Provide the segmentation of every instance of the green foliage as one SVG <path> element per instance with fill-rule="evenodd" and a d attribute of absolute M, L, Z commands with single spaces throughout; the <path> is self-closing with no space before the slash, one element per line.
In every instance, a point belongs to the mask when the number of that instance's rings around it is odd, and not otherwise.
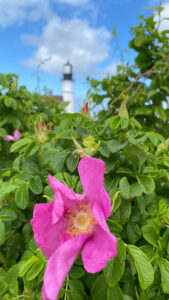
<path fill-rule="evenodd" d="M 52 97 L 29 93 L 25 87 L 18 88 L 17 82 L 18 78 L 16 74 L 0 75 L 0 156 L 0 265 L 0 299 L 7 300 L 20 298 L 40 300 L 44 272 L 46 264 L 46 259 L 35 243 L 30 222 L 35 203 L 49 203 L 54 197 L 53 192 L 48 184 L 47 177 L 49 173 L 66 184 L 77 193 L 83 192 L 77 170 L 80 154 L 86 154 L 103 160 L 106 164 L 105 177 L 105 187 L 110 196 L 112 203 L 112 211 L 107 223 L 111 232 L 116 235 L 118 242 L 118 253 L 116 257 L 109 260 L 103 272 L 89 275 L 84 269 L 80 256 L 76 260 L 59 294 L 58 299 L 81 300 L 136 300 L 167 300 L 169 292 L 169 185 L 169 120 L 168 97 L 169 68 L 167 68 L 169 43 L 167 32 L 159 31 L 152 17 L 146 18 L 140 15 L 141 23 L 136 27 L 132 27 L 131 32 L 133 36 L 129 46 L 136 51 L 135 66 L 124 65 L 118 67 L 117 74 L 99 81 L 93 79 L 89 80 L 91 88 L 88 95 L 95 106 L 101 104 L 105 98 L 109 98 L 108 108 L 100 112 L 96 118 L 87 117 L 79 113 L 73 114 L 61 113 L 64 108 L 64 103 L 56 103 Z M 13 142 L 5 141 L 4 137 L 8 134 L 12 134 L 17 128 L 22 134 L 20 140 Z M 43 123 L 50 125 L 50 130 L 40 131 L 44 138 L 38 136 L 37 121 L 43 119 Z M 132 83 L 137 75 L 140 81 Z M 142 73 L 140 77 L 136 73 L 137 69 Z M 146 75 L 148 71 L 149 82 L 146 82 Z M 112 34 L 117 35 L 115 27 Z M 160 15 L 160 7 L 156 10 Z M 152 67 L 154 71 L 149 72 Z M 138 88 L 142 80 L 142 85 Z"/>

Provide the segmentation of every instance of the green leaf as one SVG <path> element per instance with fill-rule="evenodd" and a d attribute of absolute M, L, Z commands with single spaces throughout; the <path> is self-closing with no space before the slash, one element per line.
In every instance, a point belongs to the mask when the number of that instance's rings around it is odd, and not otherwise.
<path fill-rule="evenodd" d="M 34 141 L 33 142 L 29 144 L 26 148 L 24 152 L 24 157 L 27 158 L 31 157 L 32 156 L 38 151 L 39 147 Z"/>
<path fill-rule="evenodd" d="M 155 111 L 159 117 L 160 117 L 163 122 L 166 122 L 168 118 L 168 116 L 166 110 L 164 109 L 160 106 L 156 106 L 155 109 Z"/>
<path fill-rule="evenodd" d="M 141 183 L 144 193 L 149 194 L 153 192 L 155 188 L 155 184 L 153 179 L 149 176 L 143 175 L 138 175 L 137 178 L 140 185 Z"/>
<path fill-rule="evenodd" d="M 6 271 L 2 268 L 0 266 L 0 282 L 1 284 L 4 280 L 5 282 Z"/>
<path fill-rule="evenodd" d="M 83 277 L 84 273 L 85 275 L 85 270 L 78 266 L 73 266 L 70 272 L 69 271 L 69 275 L 71 278 L 78 279 L 82 277 Z"/>
<path fill-rule="evenodd" d="M 1 210 L 0 213 L 0 220 L 5 221 L 11 221 L 16 219 L 17 217 L 16 213 L 12 210 L 7 208 L 5 208 Z"/>
<path fill-rule="evenodd" d="M 129 116 L 126 104 L 127 104 L 127 97 L 124 101 L 123 99 L 123 103 L 122 101 L 118 114 L 118 115 L 123 118 L 129 119 Z"/>
<path fill-rule="evenodd" d="M 5 96 L 5 98 L 4 103 L 6 107 L 10 107 L 12 103 L 12 99 L 13 100 L 11 97 L 7 96 Z"/>
<path fill-rule="evenodd" d="M 102 274 L 100 275 L 99 275 L 93 284 L 92 287 L 91 291 L 92 299 L 103 300 L 107 300 L 107 286 L 103 276 L 103 274 Z"/>
<path fill-rule="evenodd" d="M 140 239 L 141 235 L 141 231 L 139 227 L 136 223 L 128 223 L 127 228 L 127 236 L 129 240 L 132 244 L 134 244 Z"/>
<path fill-rule="evenodd" d="M 145 151 L 143 149 L 136 145 L 132 145 L 130 146 L 126 149 L 125 150 L 124 152 L 123 150 L 123 155 L 132 162 L 133 165 L 135 166 L 143 164 L 145 161 L 147 156 Z"/>
<path fill-rule="evenodd" d="M 18 187 L 10 182 L 5 182 L 5 184 L 4 182 L 0 188 L 0 200 L 2 200 L 6 195 L 7 194 L 11 193 L 13 191 Z"/>
<path fill-rule="evenodd" d="M 32 140 L 28 138 L 23 138 L 25 139 L 22 139 L 14 143 L 11 147 L 10 151 L 13 152 L 17 152 L 19 151 L 28 144 L 29 144 L 33 141 Z"/>
<path fill-rule="evenodd" d="M 102 155 L 103 156 L 107 158 L 109 158 L 110 154 L 110 151 L 107 143 L 103 141 L 101 141 L 101 143 L 98 149 Z"/>
<path fill-rule="evenodd" d="M 121 225 L 114 221 L 114 220 L 109 219 L 108 218 L 107 223 L 111 232 L 118 232 L 123 230 L 121 229 L 123 229 Z"/>
<path fill-rule="evenodd" d="M 120 207 L 115 211 L 116 212 L 112 214 L 112 218 L 117 222 L 123 224 L 125 224 L 128 220 L 131 214 L 131 205 L 130 201 L 122 199 L 124 200 L 122 201 Z"/>
<path fill-rule="evenodd" d="M 50 166 L 53 171 L 54 172 L 56 173 L 61 171 L 63 168 L 65 161 L 65 160 L 69 153 L 65 151 L 61 151 L 63 152 L 58 152 L 55 156 L 54 155 L 50 161 Z"/>
<path fill-rule="evenodd" d="M 15 193 L 15 201 L 17 205 L 20 209 L 26 209 L 29 203 L 28 189 L 26 183 L 24 183 L 19 187 L 18 187 Z"/>
<path fill-rule="evenodd" d="M 121 144 L 118 142 L 114 140 L 110 140 L 112 141 L 107 141 L 106 143 L 110 152 L 112 153 L 116 153 L 126 146 L 126 144 Z"/>
<path fill-rule="evenodd" d="M 4 138 L 7 134 L 6 130 L 4 128 L 0 128 L 0 137 L 3 137 Z"/>
<path fill-rule="evenodd" d="M 120 184 L 119 184 L 121 195 L 125 198 L 129 198 L 130 196 L 130 185 L 126 177 L 124 177 L 120 180 Z"/>
<path fill-rule="evenodd" d="M 155 247 L 159 247 L 156 245 L 158 245 L 158 241 L 160 237 L 158 229 L 155 226 L 151 225 L 144 225 L 142 228 L 143 237 L 144 237 L 146 241 L 147 241 Z"/>
<path fill-rule="evenodd" d="M 169 229 L 168 227 L 162 237 L 161 242 L 162 248 L 169 254 L 168 250 L 169 248 L 168 249 L 169 245 Z"/>
<path fill-rule="evenodd" d="M 28 271 L 26 275 L 26 280 L 30 281 L 36 278 L 43 269 L 45 264 L 45 262 L 41 259 L 36 260 L 35 262 Z"/>
<path fill-rule="evenodd" d="M 163 292 L 169 294 L 169 261 L 164 258 L 160 257 L 157 260 L 161 273 L 162 279 L 162 288 Z"/>
<path fill-rule="evenodd" d="M 24 261 L 23 260 L 20 268 L 19 271 L 19 277 L 23 277 L 28 271 L 32 266 L 34 264 L 39 260 L 39 258 L 35 256 L 31 256 L 28 260 Z"/>
<path fill-rule="evenodd" d="M 108 286 L 113 287 L 119 282 L 123 274 L 125 265 L 126 249 L 124 244 L 122 240 L 119 239 L 118 241 L 117 248 L 117 256 L 109 260 L 104 270 L 103 269 L 105 279 L 108 285 Z"/>
<path fill-rule="evenodd" d="M 120 117 L 118 116 L 116 116 L 111 119 L 110 120 L 110 126 L 113 131 L 117 130 L 117 129 L 120 125 Z"/>
<path fill-rule="evenodd" d="M 128 248 L 130 253 L 134 260 L 137 271 L 140 284 L 142 290 L 146 290 L 147 288 L 151 286 L 154 280 L 154 273 L 153 268 L 146 254 L 141 250 L 137 247 L 133 245 L 129 245 Z"/>
<path fill-rule="evenodd" d="M 13 294 L 15 294 L 17 287 L 17 280 L 20 266 L 20 262 L 19 264 L 14 265 L 10 268 L 8 270 L 6 274 L 6 280 L 9 286 L 10 292 Z"/>
<path fill-rule="evenodd" d="M 0 246 L 4 244 L 5 238 L 5 227 L 4 223 L 0 220 Z"/>
<path fill-rule="evenodd" d="M 2 282 L 4 283 L 0 283 L 0 296 L 3 295 L 8 288 L 8 286 L 6 282 Z M 1 297 L 1 299 L 2 299 L 2 298 Z"/>
<path fill-rule="evenodd" d="M 112 288 L 113 287 L 108 287 L 107 296 L 107 300 L 124 300 L 124 296 L 119 286 L 120 285 L 116 285 Z"/>
<path fill-rule="evenodd" d="M 130 191 L 131 195 L 129 196 L 134 197 L 140 197 L 142 195 L 143 189 L 141 184 L 135 183 L 133 184 L 131 184 L 130 187 Z"/>
<path fill-rule="evenodd" d="M 40 177 L 36 175 L 36 176 L 30 178 L 29 183 L 29 187 L 33 193 L 38 194 L 40 194 L 41 193 L 43 189 L 43 185 Z"/>
<path fill-rule="evenodd" d="M 66 164 L 70 172 L 74 172 L 76 170 L 79 160 L 79 155 L 76 154 L 76 158 L 75 155 L 71 154 L 67 157 L 66 162 Z"/>
<path fill-rule="evenodd" d="M 69 279 L 69 284 L 70 290 L 67 291 L 68 300 L 83 300 L 85 295 L 84 287 L 81 281 L 79 280 L 71 279 L 70 281 Z"/>

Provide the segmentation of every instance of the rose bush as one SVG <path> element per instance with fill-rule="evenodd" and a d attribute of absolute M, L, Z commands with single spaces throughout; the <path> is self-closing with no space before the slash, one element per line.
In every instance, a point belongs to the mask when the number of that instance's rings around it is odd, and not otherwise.
<path fill-rule="evenodd" d="M 104 177 L 104 186 L 111 200 L 111 214 L 107 221 L 110 232 L 117 237 L 117 256 L 109 259 L 104 269 L 94 274 L 90 274 L 84 269 L 80 252 L 61 288 L 57 299 L 80 300 L 133 300 L 137 299 L 148 300 L 167 300 L 169 292 L 169 161 L 168 119 L 169 113 L 167 104 L 169 93 L 168 87 L 169 77 L 168 59 L 169 51 L 168 31 L 159 32 L 157 27 L 152 17 L 146 19 L 141 15 L 141 23 L 132 29 L 133 38 L 129 45 L 136 50 L 135 68 L 129 65 L 119 66 L 117 74 L 99 81 L 90 78 L 91 89 L 88 96 L 94 105 L 98 105 L 108 98 L 109 106 L 98 114 L 96 118 L 90 118 L 89 113 L 66 114 L 62 112 L 65 104 L 54 102 L 52 98 L 45 97 L 41 98 L 38 94 L 31 94 L 23 87 L 17 88 L 17 75 L 0 75 L 0 135 L 1 139 L 0 182 L 0 299 L 6 300 L 17 299 L 41 299 L 41 291 L 47 260 L 35 242 L 30 221 L 32 219 L 34 207 L 40 203 L 50 206 L 54 197 L 53 191 L 47 180 L 48 174 L 65 185 L 76 193 L 82 195 L 83 191 L 77 168 L 80 157 L 86 155 L 104 161 L 106 167 Z M 18 141 L 3 139 L 8 135 L 13 135 L 14 130 L 19 130 L 22 134 Z M 140 73 L 140 78 L 136 72 L 136 68 Z M 149 76 L 148 85 L 145 79 Z M 138 76 L 139 80 L 132 81 Z M 95 188 L 97 194 L 98 183 Z M 111 104 L 120 95 L 117 101 Z M 96 251 L 100 249 L 97 245 Z"/>

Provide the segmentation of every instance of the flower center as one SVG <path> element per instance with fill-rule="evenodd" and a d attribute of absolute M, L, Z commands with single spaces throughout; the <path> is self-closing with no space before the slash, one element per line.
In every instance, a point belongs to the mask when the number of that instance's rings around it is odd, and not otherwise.
<path fill-rule="evenodd" d="M 71 236 L 72 237 L 78 236 L 80 234 L 88 233 L 92 233 L 93 231 L 93 226 L 97 223 L 92 214 L 92 211 L 90 205 L 85 203 L 83 200 L 82 202 L 77 205 L 76 209 L 75 209 L 71 211 L 67 211 L 66 218 L 66 223 L 67 231 L 66 229 L 67 234 Z"/>

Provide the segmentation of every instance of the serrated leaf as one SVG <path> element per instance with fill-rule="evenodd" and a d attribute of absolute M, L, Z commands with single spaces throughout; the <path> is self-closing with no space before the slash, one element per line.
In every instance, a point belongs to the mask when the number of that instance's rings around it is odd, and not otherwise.
<path fill-rule="evenodd" d="M 31 266 L 26 275 L 26 280 L 30 281 L 36 278 L 43 269 L 45 264 L 45 262 L 41 259 L 37 259 L 39 260 L 36 260 L 34 264 Z"/>
<path fill-rule="evenodd" d="M 130 201 L 122 199 L 124 200 L 122 201 L 121 202 L 120 206 L 112 215 L 112 219 L 121 224 L 125 224 L 128 220 L 131 214 L 131 205 Z"/>
<path fill-rule="evenodd" d="M 141 231 L 139 227 L 136 223 L 128 223 L 127 228 L 127 236 L 130 242 L 134 244 L 138 241 L 136 240 L 139 240 L 141 236 Z"/>
<path fill-rule="evenodd" d="M 130 185 L 126 177 L 124 177 L 120 180 L 120 184 L 119 184 L 121 195 L 125 198 L 129 198 L 130 196 Z"/>
<path fill-rule="evenodd" d="M 118 115 L 123 118 L 129 119 L 129 113 L 128 115 L 127 104 L 126 106 L 127 102 L 127 97 L 124 101 L 123 99 L 123 103 L 122 101 L 118 114 Z"/>
<path fill-rule="evenodd" d="M 118 232 L 123 230 L 121 229 L 123 229 L 121 225 L 114 221 L 114 220 L 109 219 L 108 218 L 107 223 L 111 232 Z"/>
<path fill-rule="evenodd" d="M 119 286 L 120 285 L 116 285 L 112 288 L 113 287 L 108 287 L 107 294 L 107 300 L 124 300 L 124 296 Z"/>
<path fill-rule="evenodd" d="M 36 176 L 30 178 L 29 183 L 29 187 L 33 193 L 38 194 L 40 194 L 41 193 L 43 189 L 43 185 L 40 177 L 36 175 Z"/>
<path fill-rule="evenodd" d="M 157 260 L 158 264 L 160 268 L 162 279 L 162 288 L 163 292 L 169 294 L 169 261 L 164 258 L 160 257 Z"/>
<path fill-rule="evenodd" d="M 23 138 L 25 139 L 22 139 L 14 143 L 11 147 L 10 151 L 13 152 L 17 152 L 19 151 L 28 144 L 29 144 L 33 141 L 32 140 L 28 138 Z"/>
<path fill-rule="evenodd" d="M 5 282 L 6 271 L 2 268 L 0 266 L 0 282 L 1 284 L 4 280 Z"/>
<path fill-rule="evenodd" d="M 118 116 L 113 117 L 110 121 L 110 126 L 113 131 L 116 130 L 117 130 L 117 129 L 120 125 L 120 117 Z"/>
<path fill-rule="evenodd" d="M 72 279 L 70 281 L 69 279 L 69 284 L 70 290 L 67 292 L 68 300 L 83 300 L 85 295 L 85 292 L 83 284 L 80 280 Z"/>
<path fill-rule="evenodd" d="M 135 264 L 138 274 L 139 281 L 141 286 L 142 290 L 146 290 L 149 286 L 151 286 L 154 280 L 154 273 L 153 268 L 146 254 L 141 250 L 137 247 L 133 245 L 128 245 L 128 248 L 130 253 L 134 260 Z"/>
<path fill-rule="evenodd" d="M 39 147 L 39 145 L 37 145 L 33 140 L 33 142 L 29 144 L 26 148 L 24 152 L 24 157 L 27 158 L 31 157 L 32 156 L 38 151 Z"/>
<path fill-rule="evenodd" d="M 4 244 L 5 238 L 5 227 L 4 223 L 0 220 L 0 246 Z"/>
<path fill-rule="evenodd" d="M 103 276 L 103 274 L 99 275 L 93 284 L 92 287 L 91 291 L 92 299 L 103 300 L 105 300 L 107 296 L 107 286 Z"/>
<path fill-rule="evenodd" d="M 143 164 L 147 157 L 146 153 L 142 148 L 137 145 L 133 145 L 129 146 L 126 150 L 125 148 L 125 151 L 123 151 L 123 155 L 132 162 L 133 165 L 135 166 Z"/>
<path fill-rule="evenodd" d="M 58 152 L 56 155 L 51 158 L 50 163 L 50 167 L 55 173 L 60 172 L 63 168 L 65 161 L 65 160 L 69 153 L 65 151 L 61 151 L 63 152 Z"/>
<path fill-rule="evenodd" d="M 15 201 L 17 205 L 20 209 L 26 209 L 29 203 L 28 189 L 26 183 L 24 183 L 19 187 L 18 187 L 15 193 Z"/>
<path fill-rule="evenodd" d="M 9 286 L 10 291 L 12 294 L 16 294 L 15 293 L 17 289 L 17 280 L 20 266 L 20 262 L 19 264 L 14 265 L 9 269 L 8 270 L 6 274 L 6 280 Z"/>
<path fill-rule="evenodd" d="M 23 260 L 20 268 L 19 271 L 19 277 L 23 277 L 28 271 L 37 260 L 38 262 L 38 258 L 35 256 L 31 256 L 28 260 L 24 261 Z"/>
<path fill-rule="evenodd" d="M 73 266 L 70 272 L 69 271 L 69 275 L 71 278 L 78 279 L 82 277 L 83 277 L 84 273 L 85 275 L 85 270 L 78 266 Z"/>
<path fill-rule="evenodd" d="M 144 193 L 149 194 L 153 192 L 155 188 L 155 184 L 153 179 L 149 176 L 144 175 L 140 175 L 138 176 L 137 176 L 139 184 L 141 184 L 143 189 Z"/>
<path fill-rule="evenodd" d="M 2 282 L 1 284 L 0 282 L 0 296 L 3 295 L 8 288 L 8 286 L 6 282 Z M 2 298 L 1 297 L 1 299 L 2 299 Z"/>
<path fill-rule="evenodd" d="M 113 140 L 105 142 L 107 145 L 109 150 L 112 154 L 115 153 L 116 153 L 126 146 L 126 144 L 122 144 L 117 141 Z"/>
<path fill-rule="evenodd" d="M 103 269 L 105 279 L 107 283 L 110 287 L 113 287 L 118 283 L 122 276 L 124 271 L 125 263 L 126 252 L 126 248 L 122 240 L 118 240 L 117 249 L 117 256 L 109 260 L 104 270 Z"/>
<path fill-rule="evenodd" d="M 5 221 L 11 221 L 16 219 L 17 217 L 16 213 L 11 209 L 9 209 L 5 208 L 1 210 L 0 213 L 0 220 Z"/>
<path fill-rule="evenodd" d="M 140 197 L 142 195 L 143 189 L 141 184 L 135 183 L 133 184 L 131 184 L 130 187 L 130 193 L 131 195 L 129 196 L 134 197 Z"/>
<path fill-rule="evenodd" d="M 160 237 L 158 229 L 155 226 L 151 225 L 144 225 L 142 228 L 143 237 L 144 237 L 146 241 L 147 241 L 155 247 L 158 247 L 158 241 Z"/>
<path fill-rule="evenodd" d="M 76 170 L 79 160 L 79 155 L 76 155 L 76 158 L 74 155 L 70 154 L 67 158 L 66 160 L 66 164 L 70 172 L 74 172 Z"/>

